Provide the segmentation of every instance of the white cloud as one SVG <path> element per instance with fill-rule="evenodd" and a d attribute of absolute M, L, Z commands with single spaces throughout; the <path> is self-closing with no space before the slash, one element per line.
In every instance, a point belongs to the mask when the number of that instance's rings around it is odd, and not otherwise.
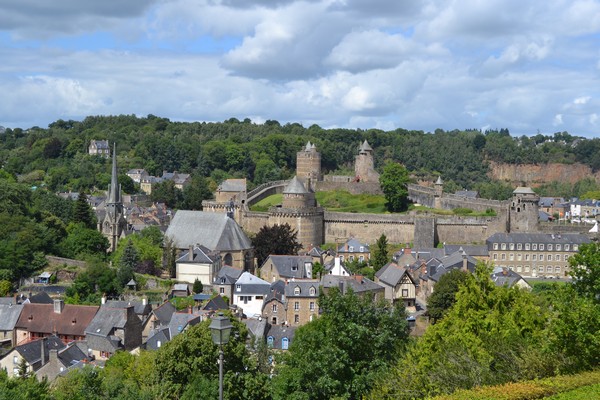
<path fill-rule="evenodd" d="M 558 126 L 563 124 L 563 115 L 561 114 L 556 114 L 554 117 L 553 122 L 553 126 Z"/>
<path fill-rule="evenodd" d="M 573 100 L 573 104 L 578 105 L 583 105 L 587 103 L 591 98 L 591 96 L 583 96 L 581 97 L 576 98 Z"/>

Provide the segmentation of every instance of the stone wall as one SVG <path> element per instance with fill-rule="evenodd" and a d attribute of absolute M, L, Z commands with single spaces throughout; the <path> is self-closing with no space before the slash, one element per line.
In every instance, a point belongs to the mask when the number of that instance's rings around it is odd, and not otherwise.
<path fill-rule="evenodd" d="M 405 215 L 369 214 L 325 212 L 325 217 L 324 230 L 326 243 L 335 243 L 353 237 L 362 242 L 369 243 L 374 243 L 384 233 L 390 243 L 407 243 L 412 242 L 414 235 L 414 216 Z"/>
<path fill-rule="evenodd" d="M 380 186 L 378 182 L 351 182 L 329 181 L 321 181 L 315 183 L 315 192 L 325 191 L 329 191 L 342 190 L 347 191 L 352 194 L 374 194 L 379 195 L 383 194 Z"/>

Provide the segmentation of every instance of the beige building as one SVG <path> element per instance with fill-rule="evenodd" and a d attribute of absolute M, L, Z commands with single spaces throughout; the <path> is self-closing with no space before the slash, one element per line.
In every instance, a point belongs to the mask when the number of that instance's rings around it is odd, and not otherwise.
<path fill-rule="evenodd" d="M 589 243 L 590 239 L 586 235 L 574 234 L 513 233 L 496 233 L 488 238 L 486 242 L 490 256 L 490 260 L 495 266 L 507 268 L 525 277 L 567 277 L 570 270 L 568 258 L 577 253 L 581 244 Z"/>
<path fill-rule="evenodd" d="M 385 288 L 385 299 L 393 303 L 402 301 L 406 308 L 411 311 L 416 311 L 416 284 L 413 278 L 407 269 L 394 263 L 389 263 L 376 272 L 375 278 L 375 282 L 381 285 Z"/>

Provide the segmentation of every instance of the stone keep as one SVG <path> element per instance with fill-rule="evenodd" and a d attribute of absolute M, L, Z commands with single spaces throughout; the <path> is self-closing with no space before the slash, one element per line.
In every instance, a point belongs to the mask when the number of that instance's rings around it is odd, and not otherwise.
<path fill-rule="evenodd" d="M 316 146 L 308 141 L 305 148 L 297 152 L 296 169 L 297 177 L 305 184 L 311 188 L 313 183 L 322 180 L 321 169 L 321 154 L 317 151 Z"/>
<path fill-rule="evenodd" d="M 509 208 L 509 228 L 510 232 L 537 232 L 538 230 L 539 197 L 530 187 L 518 187 L 513 192 L 513 196 Z"/>

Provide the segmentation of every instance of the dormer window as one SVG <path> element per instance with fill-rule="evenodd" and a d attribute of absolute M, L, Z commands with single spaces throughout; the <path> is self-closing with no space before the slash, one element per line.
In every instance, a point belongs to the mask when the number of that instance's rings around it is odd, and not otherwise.
<path fill-rule="evenodd" d="M 364 252 L 364 247 L 362 246 L 360 246 L 360 252 Z"/>
<path fill-rule="evenodd" d="M 316 294 L 316 289 L 314 287 L 310 287 L 309 292 L 310 295 L 313 296 Z"/>
<path fill-rule="evenodd" d="M 294 295 L 300 295 L 301 291 L 300 287 L 296 286 L 294 289 Z"/>
<path fill-rule="evenodd" d="M 353 246 L 349 246 L 349 252 L 353 252 L 354 251 L 354 247 Z"/>
<path fill-rule="evenodd" d="M 297 265 L 293 265 L 291 268 L 291 271 L 295 272 L 295 271 L 299 270 L 298 269 Z"/>
<path fill-rule="evenodd" d="M 236 291 L 241 291 L 241 284 L 237 284 L 236 287 Z"/>

